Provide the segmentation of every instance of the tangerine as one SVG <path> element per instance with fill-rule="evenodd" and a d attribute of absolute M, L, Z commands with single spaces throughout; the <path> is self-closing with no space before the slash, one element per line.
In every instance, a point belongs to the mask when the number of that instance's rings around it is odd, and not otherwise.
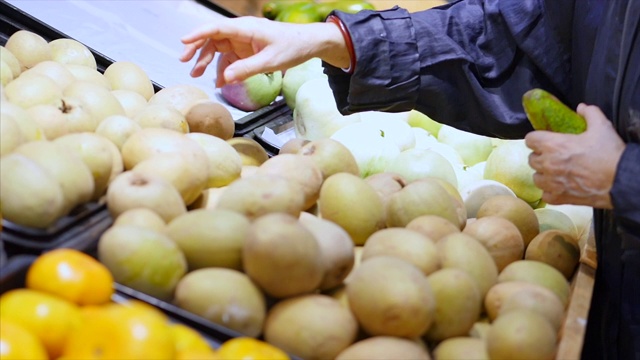
<path fill-rule="evenodd" d="M 151 359 L 155 360 L 172 359 L 175 353 L 175 346 L 172 332 L 169 325 L 168 319 L 162 312 L 148 304 L 135 300 L 131 300 L 123 303 L 113 303 L 93 307 L 88 311 L 83 312 L 83 324 L 70 334 L 63 352 L 62 359 Z"/>
<path fill-rule="evenodd" d="M 170 326 L 173 335 L 176 352 L 179 353 L 187 351 L 200 352 L 213 351 L 212 346 L 207 341 L 199 332 L 192 328 L 183 324 L 177 323 L 172 323 Z"/>
<path fill-rule="evenodd" d="M 261 360 L 265 359 L 274 360 L 290 360 L 289 356 L 282 350 L 264 341 L 249 337 L 238 337 L 225 341 L 219 348 L 216 354 L 220 359 L 225 360 L 239 359 L 248 360 Z"/>
<path fill-rule="evenodd" d="M 37 336 L 28 331 L 27 329 L 15 322 L 2 319 L 0 322 L 0 358 L 8 360 L 13 359 L 21 359 L 44 360 L 48 359 L 47 351 Z"/>
<path fill-rule="evenodd" d="M 26 278 L 26 287 L 56 295 L 79 305 L 95 305 L 108 303 L 114 291 L 113 286 L 114 279 L 107 267 L 91 256 L 75 249 L 67 248 L 59 248 L 42 254 L 35 260 L 28 270 Z"/>
<path fill-rule="evenodd" d="M 37 337 L 43 344 L 50 358 L 55 358 L 60 355 L 65 344 L 68 335 L 81 324 L 82 318 L 79 308 L 76 304 L 50 294 L 31 289 L 22 288 L 8 291 L 0 297 L 0 318 L 9 321 L 19 324 Z"/>

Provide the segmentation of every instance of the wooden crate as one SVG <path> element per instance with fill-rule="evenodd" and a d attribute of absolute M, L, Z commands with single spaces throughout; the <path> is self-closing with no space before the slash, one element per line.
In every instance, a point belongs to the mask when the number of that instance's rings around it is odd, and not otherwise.
<path fill-rule="evenodd" d="M 581 358 L 581 353 L 584 341 L 589 310 L 593 291 L 595 270 L 597 267 L 597 263 L 595 255 L 595 241 L 592 227 L 587 236 L 585 244 L 581 250 L 581 256 L 580 263 L 571 283 L 571 293 L 569 305 L 561 331 L 561 338 L 556 357 L 557 360 L 577 360 Z"/>

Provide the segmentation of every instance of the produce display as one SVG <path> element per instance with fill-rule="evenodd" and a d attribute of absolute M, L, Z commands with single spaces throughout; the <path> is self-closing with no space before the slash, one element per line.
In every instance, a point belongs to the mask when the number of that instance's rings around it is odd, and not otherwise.
<path fill-rule="evenodd" d="M 156 90 L 143 68 L 131 62 L 117 61 L 100 73 L 80 42 L 53 45 L 34 33 L 23 31 L 14 33 L 2 50 L 0 210 L 5 220 L 26 227 L 47 229 L 85 202 L 103 202 L 114 223 L 99 236 L 94 257 L 68 249 L 47 251 L 30 267 L 24 289 L 8 291 L 0 299 L 3 325 L 0 341 L 24 341 L 33 358 L 86 358 L 97 351 L 115 358 L 137 358 L 138 350 L 154 358 L 285 359 L 294 356 L 305 359 L 553 358 L 562 339 L 562 320 L 569 306 L 570 284 L 591 226 L 590 207 L 544 204 L 527 162 L 530 151 L 521 140 L 505 140 L 472 134 L 440 123 L 416 111 L 392 114 L 370 111 L 347 116 L 339 114 L 318 58 L 285 72 L 274 90 L 264 80 L 247 82 L 227 91 L 232 98 L 251 100 L 251 110 L 270 104 L 254 91 L 282 94 L 292 111 L 295 138 L 283 142 L 279 153 L 271 157 L 254 139 L 233 136 L 234 122 L 226 109 L 200 89 L 186 83 Z M 113 302 L 113 281 L 240 334 L 217 348 L 202 345 L 202 339 L 188 328 L 177 331 L 160 310 L 138 301 Z M 72 283 L 55 270 L 57 263 L 65 263 L 84 280 Z M 146 326 L 150 336 L 143 341 L 132 336 L 133 326 Z M 52 318 L 39 318 L 33 309 L 40 304 L 51 307 Z"/>
<path fill-rule="evenodd" d="M 0 355 L 4 359 L 19 359 L 38 360 L 63 358 L 72 359 L 257 359 L 266 357 L 272 359 L 290 359 L 283 351 L 263 341 L 247 337 L 238 337 L 224 342 L 215 349 L 209 338 L 185 324 L 177 322 L 150 304 L 137 300 L 118 298 L 114 300 L 113 278 L 107 268 L 93 257 L 77 250 L 61 248 L 47 252 L 35 259 L 26 272 L 24 287 L 8 290 L 0 296 Z"/>

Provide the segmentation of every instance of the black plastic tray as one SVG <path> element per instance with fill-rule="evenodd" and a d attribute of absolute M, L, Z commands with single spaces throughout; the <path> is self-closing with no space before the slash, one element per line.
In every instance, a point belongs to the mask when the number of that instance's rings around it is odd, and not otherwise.
<path fill-rule="evenodd" d="M 69 215 L 64 217 L 48 229 L 41 230 L 18 225 L 3 219 L 3 229 L 0 235 L 0 239 L 4 244 L 4 249 L 9 257 L 21 254 L 29 254 L 38 255 L 49 250 L 60 247 L 73 248 L 85 252 L 93 251 L 96 247 L 101 234 L 109 228 L 113 222 L 111 217 L 105 206 L 94 203 L 88 203 L 78 208 Z"/>
<path fill-rule="evenodd" d="M 253 136 L 253 131 L 257 128 L 270 123 L 282 117 L 292 113 L 290 108 L 287 105 L 284 99 L 280 99 L 269 105 L 255 111 L 237 120 L 236 121 L 234 136 L 240 137 Z"/>
<path fill-rule="evenodd" d="M 253 139 L 259 143 L 267 152 L 271 156 L 277 155 L 279 153 L 280 147 L 276 144 L 269 141 L 262 136 L 265 128 L 270 128 L 276 135 L 292 127 L 293 125 L 293 114 L 291 109 L 285 103 L 284 107 L 272 113 L 268 120 L 264 124 L 260 124 L 245 136 Z"/>
<path fill-rule="evenodd" d="M 215 0 L 197 0 L 195 1 L 210 9 L 224 16 L 229 17 L 236 17 L 240 15 L 227 9 L 226 8 L 215 3 Z"/>
<path fill-rule="evenodd" d="M 196 330 L 215 348 L 219 347 L 222 342 L 231 338 L 234 333 L 227 333 L 213 327 L 203 325 L 196 321 L 190 319 L 174 309 L 167 309 L 156 305 L 151 297 L 142 296 L 125 287 L 117 285 L 111 300 L 117 303 L 122 303 L 130 299 L 139 300 L 157 308 L 163 312 L 168 317 L 171 322 L 184 324 Z M 28 255 L 19 255 L 10 259 L 4 267 L 0 268 L 0 295 L 10 290 L 24 287 L 25 285 L 27 271 L 37 257 Z"/>

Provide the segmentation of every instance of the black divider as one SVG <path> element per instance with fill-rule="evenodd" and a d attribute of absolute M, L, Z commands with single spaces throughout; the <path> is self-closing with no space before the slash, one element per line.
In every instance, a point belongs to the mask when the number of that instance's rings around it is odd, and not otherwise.
<path fill-rule="evenodd" d="M 99 237 L 112 225 L 112 219 L 106 208 L 100 207 L 96 212 L 82 217 L 67 216 L 58 221 L 52 228 L 60 230 L 52 233 L 46 230 L 40 231 L 36 229 L 20 226 L 3 219 L 3 230 L 0 234 L 0 239 L 4 244 L 4 249 L 9 257 L 21 254 L 25 254 L 38 255 L 46 251 L 59 247 L 72 248 L 85 252 L 91 252 L 96 248 Z M 66 224 L 69 226 L 63 227 L 57 227 L 58 224 Z"/>
<path fill-rule="evenodd" d="M 278 145 L 266 139 L 263 135 L 265 129 L 269 128 L 273 133 L 277 135 L 289 129 L 293 126 L 293 114 L 290 108 L 288 106 L 277 113 L 274 113 L 272 118 L 270 118 L 268 122 L 253 129 L 251 133 L 245 136 L 252 138 L 260 144 L 267 152 L 271 156 L 277 155 L 280 149 Z"/>
<path fill-rule="evenodd" d="M 197 0 L 195 1 L 199 3 L 213 11 L 227 17 L 236 17 L 239 15 L 215 3 L 215 0 Z"/>

